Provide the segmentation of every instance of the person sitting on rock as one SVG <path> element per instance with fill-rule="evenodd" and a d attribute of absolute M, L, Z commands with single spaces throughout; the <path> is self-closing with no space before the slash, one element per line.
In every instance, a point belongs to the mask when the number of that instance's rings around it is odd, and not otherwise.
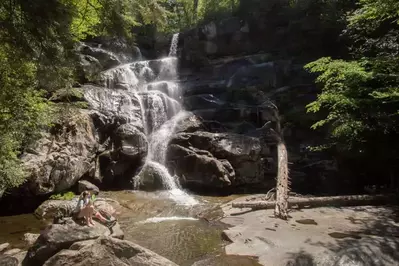
<path fill-rule="evenodd" d="M 75 210 L 76 216 L 78 218 L 84 218 L 86 222 L 86 224 L 90 227 L 94 226 L 93 217 L 93 215 L 97 218 L 102 222 L 106 223 L 110 223 L 114 222 L 102 216 L 99 212 L 94 209 L 93 201 L 92 200 L 91 193 L 88 191 L 84 191 L 81 195 L 78 202 L 77 206 Z"/>

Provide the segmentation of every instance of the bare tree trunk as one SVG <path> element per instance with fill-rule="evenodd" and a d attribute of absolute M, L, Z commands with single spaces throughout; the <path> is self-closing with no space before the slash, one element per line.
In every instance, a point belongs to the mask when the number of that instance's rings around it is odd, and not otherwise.
<path fill-rule="evenodd" d="M 277 142 L 278 169 L 277 173 L 276 196 L 276 200 L 275 209 L 274 213 L 276 217 L 284 220 L 288 220 L 288 205 L 289 185 L 288 158 L 288 154 L 286 146 L 283 137 L 283 132 L 281 129 L 281 125 L 277 107 L 272 104 L 274 111 L 274 116 L 276 123 L 276 128 L 274 129 L 270 128 L 271 122 L 268 122 L 258 130 L 262 130 L 265 135 L 271 135 Z"/>
<path fill-rule="evenodd" d="M 278 163 L 277 183 L 276 188 L 276 203 L 274 212 L 275 216 L 281 219 L 286 220 L 288 219 L 288 197 L 289 191 L 288 160 L 288 156 L 286 146 L 281 138 L 278 144 L 277 143 Z"/>

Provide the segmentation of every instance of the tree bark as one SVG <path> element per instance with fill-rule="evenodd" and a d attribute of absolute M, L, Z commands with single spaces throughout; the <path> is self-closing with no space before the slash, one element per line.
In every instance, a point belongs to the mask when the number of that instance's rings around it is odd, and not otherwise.
<path fill-rule="evenodd" d="M 287 201 L 287 207 L 305 208 L 312 208 L 330 206 L 354 206 L 377 205 L 386 204 L 394 201 L 398 197 L 392 194 L 390 195 L 363 195 L 343 196 L 321 197 L 300 198 Z M 272 209 L 277 205 L 277 201 L 250 201 L 248 202 L 240 202 L 232 203 L 232 207 L 237 208 L 267 209 Z"/>
<path fill-rule="evenodd" d="M 278 171 L 277 176 L 276 195 L 276 199 L 275 210 L 274 212 L 275 216 L 281 219 L 286 220 L 288 219 L 288 195 L 289 193 L 288 158 L 286 146 L 280 135 L 279 142 L 277 145 L 278 157 Z"/>
<path fill-rule="evenodd" d="M 276 190 L 276 194 L 275 209 L 274 213 L 276 217 L 284 220 L 288 220 L 288 207 L 289 183 L 288 158 L 288 154 L 286 146 L 283 137 L 283 132 L 281 128 L 280 118 L 277 107 L 273 104 L 274 114 L 273 114 L 276 124 L 275 129 L 271 129 L 271 121 L 268 122 L 259 129 L 265 135 L 266 139 L 268 135 L 272 137 L 277 143 L 277 149 L 278 165 Z"/>

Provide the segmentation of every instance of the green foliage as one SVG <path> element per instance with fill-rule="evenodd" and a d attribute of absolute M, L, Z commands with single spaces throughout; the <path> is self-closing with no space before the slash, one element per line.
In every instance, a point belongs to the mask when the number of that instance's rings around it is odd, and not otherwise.
<path fill-rule="evenodd" d="M 34 63 L 27 61 L 21 60 L 17 53 L 6 46 L 0 46 L 0 187 L 5 187 L 16 186 L 20 184 L 24 181 L 24 173 L 19 164 L 18 156 L 21 146 L 25 146 L 29 144 L 39 136 L 39 132 L 42 127 L 48 125 L 50 118 L 50 105 L 42 96 L 43 92 L 34 89 L 36 82 L 35 78 L 36 68 Z"/>
<path fill-rule="evenodd" d="M 173 11 L 168 13 L 167 12 L 168 19 L 167 24 L 163 27 L 157 29 L 162 32 L 176 32 L 184 30 L 195 26 L 202 23 L 206 23 L 213 20 L 219 20 L 224 17 L 230 16 L 235 12 L 239 5 L 240 0 L 221 0 L 217 1 L 209 0 L 176 0 L 171 5 L 164 4 L 168 10 Z"/>
<path fill-rule="evenodd" d="M 50 197 L 51 200 L 72 200 L 76 195 L 72 192 L 63 192 L 65 193 L 55 194 L 51 196 Z"/>
<path fill-rule="evenodd" d="M 325 58 L 309 63 L 306 67 L 310 72 L 319 74 L 316 81 L 322 89 L 316 100 L 307 106 L 308 112 L 317 112 L 326 113 L 325 118 L 314 124 L 312 128 L 328 127 L 330 133 L 328 141 L 318 148 L 337 148 L 345 151 L 349 154 L 363 160 L 372 160 L 381 171 L 386 171 L 387 176 L 393 169 L 391 163 L 398 155 L 397 150 L 399 143 L 396 137 L 399 131 L 399 2 L 392 0 L 360 0 L 358 9 L 348 15 L 347 19 L 348 25 L 344 33 L 351 41 L 352 58 L 348 60 Z"/>

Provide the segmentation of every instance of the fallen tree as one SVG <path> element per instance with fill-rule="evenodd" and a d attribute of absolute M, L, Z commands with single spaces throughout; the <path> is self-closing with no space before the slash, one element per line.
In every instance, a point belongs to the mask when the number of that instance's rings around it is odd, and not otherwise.
<path fill-rule="evenodd" d="M 289 199 L 288 202 L 288 208 L 308 208 L 323 207 L 332 206 L 336 207 L 351 206 L 379 205 L 391 203 L 398 199 L 397 195 L 389 194 L 391 195 L 358 195 L 342 196 L 320 197 L 297 198 Z M 247 202 L 240 202 L 232 203 L 232 207 L 237 208 L 266 209 L 271 209 L 276 207 L 276 201 L 249 201 Z"/>

